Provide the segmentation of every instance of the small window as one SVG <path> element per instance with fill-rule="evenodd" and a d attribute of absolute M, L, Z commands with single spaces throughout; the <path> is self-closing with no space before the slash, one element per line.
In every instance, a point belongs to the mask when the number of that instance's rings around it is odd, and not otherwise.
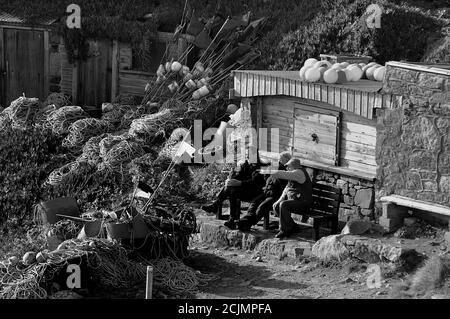
<path fill-rule="evenodd" d="M 339 140 L 340 112 L 328 110 L 302 104 L 298 104 L 294 110 L 294 118 L 293 151 L 294 155 L 307 160 L 334 166 L 339 166 Z"/>

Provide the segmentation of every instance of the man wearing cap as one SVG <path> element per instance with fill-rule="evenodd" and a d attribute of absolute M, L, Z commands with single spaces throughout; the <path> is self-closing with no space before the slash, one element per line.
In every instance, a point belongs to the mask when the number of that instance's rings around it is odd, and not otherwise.
<path fill-rule="evenodd" d="M 270 176 L 266 179 L 266 183 L 262 194 L 254 199 L 251 203 L 245 216 L 239 220 L 238 227 L 241 231 L 249 231 L 252 226 L 256 225 L 259 221 L 270 213 L 273 205 L 282 194 L 287 182 L 286 180 L 276 178 L 272 175 L 268 175 Z M 291 159 L 291 152 L 284 152 L 280 154 L 278 162 L 278 170 L 282 171 L 286 170 L 285 164 Z"/>
<path fill-rule="evenodd" d="M 276 237 L 279 238 L 285 238 L 290 236 L 294 232 L 298 230 L 298 226 L 291 217 L 291 213 L 294 211 L 300 214 L 307 215 L 312 204 L 312 183 L 308 173 L 302 166 L 300 160 L 296 158 L 292 158 L 286 165 L 286 171 L 267 172 L 274 177 L 288 181 L 287 185 L 284 190 L 282 195 L 278 201 L 273 204 L 274 211 L 280 215 L 280 230 Z"/>

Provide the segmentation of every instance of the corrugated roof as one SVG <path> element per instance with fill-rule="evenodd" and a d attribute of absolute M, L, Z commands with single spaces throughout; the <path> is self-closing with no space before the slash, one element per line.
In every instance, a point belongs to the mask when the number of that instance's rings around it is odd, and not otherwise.
<path fill-rule="evenodd" d="M 3 11 L 0 11 L 0 23 L 21 24 L 28 24 L 29 22 L 22 18 L 18 16 L 13 15 Z M 55 18 L 51 18 L 53 19 L 45 19 L 37 21 L 31 24 L 44 25 L 50 25 L 57 21 L 59 19 Z"/>

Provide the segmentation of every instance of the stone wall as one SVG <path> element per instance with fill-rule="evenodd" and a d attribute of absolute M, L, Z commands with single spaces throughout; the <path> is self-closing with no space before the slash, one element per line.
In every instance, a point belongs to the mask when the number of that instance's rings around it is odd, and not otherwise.
<path fill-rule="evenodd" d="M 373 220 L 375 216 L 374 206 L 375 200 L 374 182 L 369 181 L 353 177 L 346 176 L 326 171 L 309 168 L 307 170 L 313 182 L 324 182 L 328 185 L 334 186 L 340 188 L 342 191 L 342 195 L 339 213 L 339 221 L 343 223 L 353 220 Z"/>
<path fill-rule="evenodd" d="M 376 198 L 386 195 L 394 194 L 450 206 L 450 72 L 446 75 L 444 70 L 436 72 L 396 67 L 388 65 L 383 90 L 388 93 L 395 94 L 403 96 L 403 105 L 397 109 L 383 110 L 378 118 L 376 156 L 379 167 L 377 175 Z"/>

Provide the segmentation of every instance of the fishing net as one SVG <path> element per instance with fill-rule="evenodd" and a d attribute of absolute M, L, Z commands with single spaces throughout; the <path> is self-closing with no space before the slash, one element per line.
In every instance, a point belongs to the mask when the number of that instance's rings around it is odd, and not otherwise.
<path fill-rule="evenodd" d="M 124 113 L 120 123 L 119 128 L 122 129 L 129 128 L 133 121 L 140 118 L 148 113 L 148 111 L 147 107 L 141 105 L 139 106 L 133 106 L 129 108 L 125 108 L 125 113 Z"/>
<path fill-rule="evenodd" d="M 117 170 L 123 165 L 131 161 L 136 158 L 138 158 L 145 154 L 144 150 L 140 144 L 133 141 L 129 141 L 124 139 L 116 144 L 112 146 L 110 150 L 102 157 L 104 162 L 99 165 L 99 170 L 108 169 Z"/>
<path fill-rule="evenodd" d="M 107 154 L 113 147 L 126 139 L 128 137 L 125 135 L 119 135 L 107 134 L 107 136 L 102 139 L 99 143 L 99 149 L 101 158 L 106 158 Z"/>
<path fill-rule="evenodd" d="M 39 99 L 33 98 L 20 97 L 11 103 L 9 107 L 3 110 L 2 114 L 6 115 L 11 121 L 12 126 L 22 128 L 34 123 L 37 116 L 40 111 L 40 106 Z"/>
<path fill-rule="evenodd" d="M 64 147 L 71 148 L 79 148 L 87 141 L 92 137 L 108 132 L 112 128 L 109 123 L 93 118 L 89 118 L 85 119 L 82 119 L 75 122 L 69 127 L 69 134 L 64 140 L 62 144 Z"/>
<path fill-rule="evenodd" d="M 154 137 L 160 133 L 164 133 L 167 128 L 167 124 L 173 119 L 173 115 L 172 111 L 168 109 L 164 109 L 157 113 L 144 116 L 144 117 L 134 120 L 131 124 L 129 132 L 130 135 L 138 139 L 145 141 L 151 141 Z"/>
<path fill-rule="evenodd" d="M 83 152 L 78 159 L 78 161 L 84 161 L 92 165 L 97 165 L 100 161 L 101 163 L 100 150 L 100 143 L 108 134 L 106 133 L 99 136 L 93 137 L 89 139 L 83 147 Z"/>
<path fill-rule="evenodd" d="M 70 105 L 70 97 L 66 95 L 63 93 L 51 93 L 47 98 L 44 103 L 45 106 L 52 105 L 53 105 L 58 109 L 62 107 Z"/>
<path fill-rule="evenodd" d="M 69 133 L 69 129 L 72 124 L 79 120 L 84 119 L 90 117 L 81 107 L 77 106 L 64 106 L 52 112 L 47 116 L 46 123 L 46 127 L 52 130 L 53 134 L 58 135 L 64 135 Z"/>
<path fill-rule="evenodd" d="M 47 184 L 52 186 L 56 186 L 60 185 L 63 181 L 65 179 L 78 170 L 79 166 L 79 162 L 75 161 L 67 164 L 51 172 L 47 180 Z"/>

